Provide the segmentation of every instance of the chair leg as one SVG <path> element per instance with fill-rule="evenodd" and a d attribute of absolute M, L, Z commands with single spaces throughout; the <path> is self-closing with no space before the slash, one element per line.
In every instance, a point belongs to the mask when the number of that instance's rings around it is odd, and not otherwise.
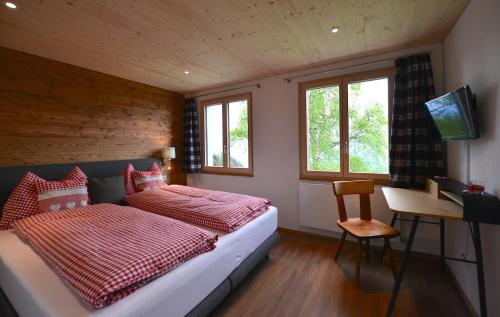
<path fill-rule="evenodd" d="M 335 255 L 335 260 L 336 262 L 339 256 L 345 241 L 347 233 L 346 231 L 343 231 L 342 237 L 341 238 L 340 243 L 338 247 L 337 251 Z"/>
<path fill-rule="evenodd" d="M 362 254 L 362 240 L 360 239 L 358 239 L 358 250 L 356 266 L 356 273 L 355 278 L 356 286 L 359 287 L 360 274 L 360 270 Z"/>
<path fill-rule="evenodd" d="M 370 254 L 370 241 L 368 238 L 366 241 L 366 259 L 369 260 Z"/>
<path fill-rule="evenodd" d="M 395 265 L 392 254 L 392 249 L 390 244 L 390 240 L 387 238 L 383 239 L 385 240 L 384 246 L 386 246 L 386 248 L 389 260 L 393 274 L 394 278 L 396 278 L 397 274 L 396 266 Z"/>

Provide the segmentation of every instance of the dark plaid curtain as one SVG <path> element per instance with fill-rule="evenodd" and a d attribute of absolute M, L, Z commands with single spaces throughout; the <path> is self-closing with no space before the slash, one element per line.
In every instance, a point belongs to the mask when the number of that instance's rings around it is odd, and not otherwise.
<path fill-rule="evenodd" d="M 198 107 L 194 99 L 186 99 L 185 103 L 184 116 L 183 120 L 184 120 L 184 158 L 183 165 L 185 173 L 197 173 L 201 172 L 201 160 L 200 137 L 198 113 Z"/>
<path fill-rule="evenodd" d="M 444 152 L 444 144 L 438 141 L 434 133 L 433 122 L 426 111 L 424 102 L 434 98 L 434 88 L 431 62 L 429 54 L 420 54 L 397 59 L 395 63 L 396 68 L 392 125 L 390 144 L 390 171 L 391 185 L 395 187 L 408 187 L 425 188 L 425 181 L 428 177 L 445 175 Z"/>

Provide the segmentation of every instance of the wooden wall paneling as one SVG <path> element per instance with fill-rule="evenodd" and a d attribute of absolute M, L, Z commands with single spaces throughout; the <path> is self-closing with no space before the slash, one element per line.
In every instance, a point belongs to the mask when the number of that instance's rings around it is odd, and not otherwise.
<path fill-rule="evenodd" d="M 146 157 L 161 157 L 161 148 L 165 146 L 176 146 L 178 158 L 172 162 L 171 178 L 174 183 L 186 184 L 186 177 L 182 170 L 182 122 L 184 103 L 184 95 L 74 66 L 0 47 L 0 166 L 10 166 L 127 159 Z"/>

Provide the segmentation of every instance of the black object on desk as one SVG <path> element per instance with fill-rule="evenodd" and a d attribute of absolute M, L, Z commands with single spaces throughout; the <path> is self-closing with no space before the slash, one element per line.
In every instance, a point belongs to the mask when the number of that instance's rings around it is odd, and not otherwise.
<path fill-rule="evenodd" d="M 462 195 L 464 206 L 464 221 L 476 221 L 481 223 L 492 224 L 500 225 L 500 202 L 497 197 L 487 193 L 473 193 L 463 192 Z"/>

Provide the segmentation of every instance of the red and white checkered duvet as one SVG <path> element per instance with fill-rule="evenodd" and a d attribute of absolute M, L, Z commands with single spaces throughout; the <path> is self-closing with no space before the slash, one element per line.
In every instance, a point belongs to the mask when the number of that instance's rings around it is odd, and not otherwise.
<path fill-rule="evenodd" d="M 87 304 L 95 308 L 99 308 L 112 303 L 132 293 L 145 284 L 197 255 L 214 249 L 217 235 L 182 222 L 132 208 L 108 204 L 99 204 L 80 208 L 70 209 L 58 212 L 43 213 L 17 221 L 13 225 L 17 234 L 29 244 L 63 279 L 81 298 Z"/>
<path fill-rule="evenodd" d="M 165 189 L 141 192 L 126 196 L 125 199 L 128 204 L 134 207 L 173 218 L 225 232 L 231 232 L 237 229 L 246 223 L 266 212 L 271 202 L 267 199 L 232 193 L 200 189 L 186 186 L 176 185 L 170 185 Z"/>

